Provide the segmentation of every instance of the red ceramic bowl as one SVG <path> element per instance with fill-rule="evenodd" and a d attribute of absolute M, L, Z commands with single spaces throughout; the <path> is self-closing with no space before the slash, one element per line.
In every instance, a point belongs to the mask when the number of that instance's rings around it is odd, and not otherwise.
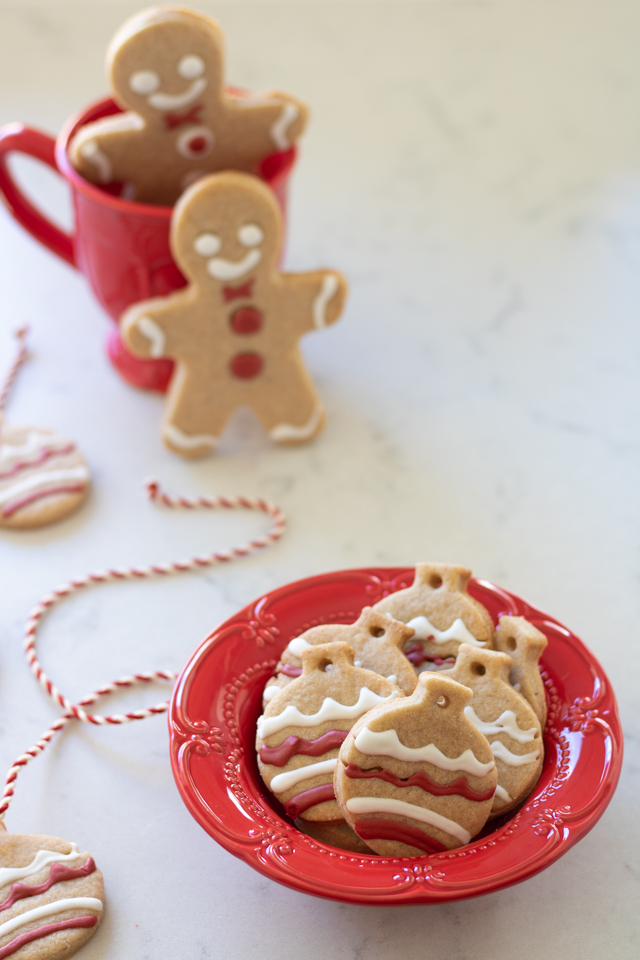
<path fill-rule="evenodd" d="M 254 744 L 263 688 L 286 644 L 314 624 L 355 621 L 362 607 L 413 583 L 414 568 L 374 568 L 330 573 L 289 584 L 263 596 L 216 629 L 195 652 L 182 671 L 174 692 L 169 717 L 172 767 L 181 796 L 193 816 L 215 840 L 263 874 L 298 891 L 347 902 L 386 905 L 451 901 L 489 893 L 526 879 L 553 863 L 592 828 L 608 805 L 618 781 L 622 758 L 622 737 L 615 698 L 603 669 L 581 641 L 561 624 L 514 595 L 482 580 L 470 580 L 469 592 L 487 607 L 496 623 L 501 614 L 523 615 L 545 633 L 549 642 L 541 663 L 549 704 L 549 717 L 545 732 L 545 762 L 540 780 L 523 807 L 493 822 L 469 845 L 437 855 L 391 859 L 359 856 L 317 842 L 298 831 L 264 787 L 257 770 Z"/>

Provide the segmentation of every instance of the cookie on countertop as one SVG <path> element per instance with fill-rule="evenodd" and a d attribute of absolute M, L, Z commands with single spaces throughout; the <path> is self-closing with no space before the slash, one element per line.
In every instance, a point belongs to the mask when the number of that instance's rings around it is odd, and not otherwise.
<path fill-rule="evenodd" d="M 64 960 L 83 946 L 95 933 L 102 919 L 104 896 L 103 878 L 89 854 L 80 852 L 76 845 L 50 836 L 9 834 L 0 822 L 0 957 L 15 957 L 20 960 Z"/>
<path fill-rule="evenodd" d="M 229 168 L 256 174 L 263 158 L 290 148 L 304 131 L 308 110 L 302 102 L 280 91 L 256 96 L 224 89 L 224 37 L 218 24 L 206 15 L 179 7 L 161 7 L 144 10 L 125 22 L 115 35 L 106 54 L 109 82 L 116 103 L 127 112 L 99 120 L 81 127 L 70 144 L 69 157 L 74 168 L 89 181 L 101 185 L 120 182 L 125 198 L 154 204 L 173 205 L 183 191 L 201 175 Z"/>
<path fill-rule="evenodd" d="M 190 285 L 169 295 L 135 304 L 122 315 L 121 330 L 124 343 L 134 355 L 146 358 L 169 357 L 177 362 L 169 390 L 162 430 L 164 442 L 171 450 L 186 457 L 200 457 L 212 451 L 232 414 L 240 407 L 251 407 L 275 443 L 298 443 L 310 440 L 324 427 L 324 409 L 302 357 L 298 341 L 306 333 L 334 323 L 340 315 L 346 295 L 346 282 L 338 272 L 323 269 L 306 273 L 284 273 L 277 269 L 283 230 L 281 211 L 271 190 L 259 180 L 244 173 L 230 172 L 211 175 L 195 184 L 180 199 L 172 216 L 171 247 L 175 259 Z"/>
<path fill-rule="evenodd" d="M 514 689 L 508 680 L 512 665 L 511 656 L 496 651 L 477 649 L 465 644 L 460 647 L 455 666 L 446 672 L 447 676 L 473 690 L 473 702 L 463 710 L 466 716 L 490 742 L 498 772 L 498 783 L 490 816 L 506 813 L 527 797 L 539 779 L 544 757 L 544 748 L 539 721 L 533 709 L 523 696 Z"/>
<path fill-rule="evenodd" d="M 451 666 L 455 660 L 459 646 L 464 642 L 480 647 L 491 647 L 494 629 L 492 619 L 486 608 L 467 593 L 467 586 L 472 571 L 460 566 L 434 563 L 419 563 L 416 567 L 414 582 L 411 587 L 393 593 L 376 603 L 374 608 L 411 626 L 415 632 L 413 640 L 405 649 L 406 655 L 417 669 L 439 670 Z"/>
<path fill-rule="evenodd" d="M 344 818 L 334 798 L 333 775 L 339 748 L 353 724 L 362 714 L 381 703 L 402 696 L 397 686 L 376 673 L 353 666 L 355 651 L 345 643 L 333 643 L 307 648 L 302 654 L 303 673 L 273 698 L 258 721 L 256 745 L 260 773 L 267 787 L 276 797 L 292 819 L 331 821 Z"/>
<path fill-rule="evenodd" d="M 490 815 L 497 779 L 496 766 L 489 743 L 465 715 L 464 710 L 473 695 L 468 688 L 438 674 L 426 672 L 420 675 L 415 692 L 409 697 L 374 708 L 356 723 L 341 747 L 334 780 L 336 798 L 348 824 L 377 854 L 390 857 L 424 855 L 455 848 L 468 843 L 482 828 Z"/>
<path fill-rule="evenodd" d="M 513 662 L 508 679 L 514 687 L 530 703 L 544 731 L 547 718 L 547 703 L 544 685 L 539 668 L 539 660 L 548 643 L 544 634 L 524 618 L 504 615 L 500 620 L 494 638 L 493 646 L 497 650 L 508 654 Z"/>

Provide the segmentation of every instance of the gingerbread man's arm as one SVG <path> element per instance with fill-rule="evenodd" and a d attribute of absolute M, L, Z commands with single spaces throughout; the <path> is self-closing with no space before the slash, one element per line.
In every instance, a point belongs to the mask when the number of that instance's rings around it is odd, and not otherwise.
<path fill-rule="evenodd" d="M 130 112 L 107 117 L 84 126 L 74 135 L 69 148 L 69 158 L 75 170 L 86 179 L 93 183 L 102 184 L 126 180 L 129 172 L 120 166 L 119 160 L 123 157 L 129 168 L 131 166 L 130 155 L 134 149 L 135 137 L 144 128 L 144 122 L 138 114 Z"/>
<path fill-rule="evenodd" d="M 178 339 L 181 343 L 185 330 L 189 324 L 191 292 L 188 288 L 166 297 L 160 297 L 134 304 L 125 311 L 120 320 L 120 333 L 125 346 L 136 356 L 154 359 L 164 357 L 175 358 L 179 350 Z"/>
<path fill-rule="evenodd" d="M 336 322 L 342 313 L 348 289 L 347 281 L 339 272 L 331 270 L 320 270 L 312 272 L 295 274 L 281 274 L 282 314 L 290 317 L 300 336 L 310 331 L 328 326 Z"/>
<path fill-rule="evenodd" d="M 232 130 L 240 143 L 250 140 L 258 155 L 263 157 L 278 151 L 288 150 L 298 139 L 305 129 L 308 117 L 308 107 L 301 101 L 286 93 L 275 91 L 259 97 L 225 96 L 225 104 Z"/>

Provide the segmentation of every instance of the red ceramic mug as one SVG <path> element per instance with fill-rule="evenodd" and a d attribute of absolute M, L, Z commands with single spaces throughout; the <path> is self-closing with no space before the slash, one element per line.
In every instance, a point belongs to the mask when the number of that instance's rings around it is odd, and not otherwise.
<path fill-rule="evenodd" d="M 67 153 L 68 144 L 77 129 L 87 123 L 120 112 L 113 100 L 105 98 L 68 120 L 56 140 L 47 134 L 19 123 L 12 123 L 0 128 L 0 191 L 10 212 L 29 233 L 54 253 L 86 275 L 99 302 L 116 322 L 130 304 L 155 296 L 162 296 L 185 285 L 186 281 L 173 260 L 169 245 L 169 231 L 172 208 L 129 201 L 117 195 L 120 185 L 104 188 L 95 186 L 81 177 L 70 164 Z M 75 215 L 75 234 L 68 234 L 48 220 L 22 193 L 8 169 L 7 160 L 11 152 L 23 153 L 41 161 L 60 173 L 70 185 Z M 137 386 L 165 391 L 174 366 L 171 360 L 140 360 L 124 350 L 116 325 L 109 336 L 107 350 L 112 363 L 127 381 Z M 288 179 L 296 160 L 296 149 L 274 154 L 262 160 L 259 175 L 272 188 L 285 214 Z"/>

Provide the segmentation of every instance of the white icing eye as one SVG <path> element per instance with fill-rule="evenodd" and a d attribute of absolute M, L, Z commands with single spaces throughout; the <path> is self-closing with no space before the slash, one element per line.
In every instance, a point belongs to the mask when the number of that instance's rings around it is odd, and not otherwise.
<path fill-rule="evenodd" d="M 238 232 L 238 239 L 244 246 L 251 247 L 259 245 L 264 238 L 264 234 L 261 228 L 256 224 L 249 223 L 242 226 Z"/>
<path fill-rule="evenodd" d="M 197 55 L 186 55 L 180 59 L 177 68 L 177 72 L 182 78 L 192 80 L 201 77 L 205 70 L 205 63 L 201 57 Z"/>
<path fill-rule="evenodd" d="M 132 74 L 129 80 L 129 85 L 132 91 L 141 95 L 147 95 L 156 91 L 160 86 L 160 77 L 155 71 L 149 70 L 141 70 Z"/>
<path fill-rule="evenodd" d="M 217 254 L 221 247 L 221 240 L 219 236 L 211 232 L 207 232 L 199 235 L 195 240 L 193 245 L 195 252 L 202 256 L 208 257 Z"/>

